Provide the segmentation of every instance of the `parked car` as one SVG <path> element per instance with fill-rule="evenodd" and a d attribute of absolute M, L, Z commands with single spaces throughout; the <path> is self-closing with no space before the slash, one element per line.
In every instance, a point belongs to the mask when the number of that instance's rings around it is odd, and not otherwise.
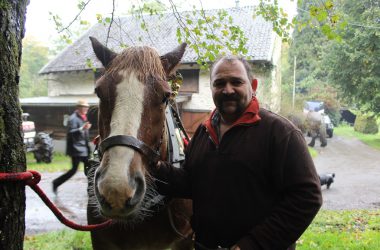
<path fill-rule="evenodd" d="M 36 132 L 35 125 L 34 121 L 28 121 L 29 113 L 22 113 L 22 130 L 24 145 L 26 152 L 33 152 L 34 156 L 37 162 L 42 162 L 49 163 L 52 161 L 54 145 L 53 147 L 53 141 L 49 134 L 44 132 Z"/>
<path fill-rule="evenodd" d="M 334 126 L 330 118 L 325 112 L 324 106 L 324 102 L 320 101 L 305 101 L 303 112 L 306 116 L 308 112 L 312 111 L 317 112 L 321 114 L 323 118 L 323 122 L 325 123 L 326 127 L 326 132 L 328 137 L 332 139 L 333 135 Z"/>

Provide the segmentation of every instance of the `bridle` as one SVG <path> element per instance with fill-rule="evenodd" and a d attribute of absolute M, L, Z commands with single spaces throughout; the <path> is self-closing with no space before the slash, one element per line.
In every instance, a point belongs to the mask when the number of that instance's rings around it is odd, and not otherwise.
<path fill-rule="evenodd" d="M 148 161 L 149 163 L 153 163 L 157 162 L 160 158 L 160 154 L 158 150 L 154 150 L 145 143 L 142 141 L 132 136 L 128 135 L 114 135 L 116 136 L 112 136 L 108 137 L 99 144 L 99 152 L 100 158 L 101 160 L 102 156 L 106 150 L 115 146 L 125 146 L 133 149 L 137 151 L 143 155 Z M 160 142 L 159 148 L 162 142 Z"/>
<path fill-rule="evenodd" d="M 110 136 L 99 143 L 98 149 L 100 160 L 101 160 L 103 155 L 105 151 L 115 146 L 125 146 L 134 149 L 145 157 L 149 164 L 155 163 L 160 159 L 160 155 L 159 150 L 162 144 L 165 131 L 165 123 L 162 130 L 161 137 L 156 150 L 153 149 L 144 142 L 132 136 L 128 135 L 120 135 Z M 169 99 L 165 96 L 162 101 L 165 104 L 165 108 L 167 108 Z"/>

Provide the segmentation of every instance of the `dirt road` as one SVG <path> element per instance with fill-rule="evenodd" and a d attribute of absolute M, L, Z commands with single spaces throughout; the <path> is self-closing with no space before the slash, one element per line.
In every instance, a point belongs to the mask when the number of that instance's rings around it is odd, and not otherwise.
<path fill-rule="evenodd" d="M 332 172 L 336 174 L 335 181 L 328 190 L 323 186 L 323 197 L 324 201 L 323 208 L 336 210 L 347 209 L 376 209 L 380 208 L 380 151 L 371 148 L 356 139 L 348 139 L 340 137 L 335 137 L 328 140 L 328 144 L 326 148 L 320 148 L 318 142 L 315 148 L 318 152 L 318 156 L 314 160 L 318 173 L 323 173 Z"/>
<path fill-rule="evenodd" d="M 318 140 L 315 148 L 318 152 L 318 156 L 314 160 L 318 173 L 334 172 L 336 175 L 335 181 L 328 190 L 325 186 L 322 189 L 324 202 L 323 207 L 325 209 L 340 210 L 345 209 L 380 209 L 380 151 L 372 149 L 355 139 L 348 139 L 336 137 L 329 139 L 327 147 L 321 148 Z M 82 171 L 78 172 L 74 177 L 60 187 L 58 196 L 54 195 L 51 190 L 51 181 L 61 173 L 44 173 L 40 185 L 48 194 L 61 210 L 64 215 L 78 223 L 86 224 L 86 211 L 87 197 L 86 193 L 87 181 Z M 30 234 L 65 228 L 64 227 L 33 192 L 27 186 L 26 233 Z M 305 139 L 309 141 L 310 137 Z"/>

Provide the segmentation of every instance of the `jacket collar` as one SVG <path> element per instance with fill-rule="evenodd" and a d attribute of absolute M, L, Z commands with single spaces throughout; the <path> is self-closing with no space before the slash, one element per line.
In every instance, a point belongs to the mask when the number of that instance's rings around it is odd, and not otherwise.
<path fill-rule="evenodd" d="M 257 122 L 261 119 L 258 113 L 259 111 L 259 105 L 258 101 L 256 97 L 253 97 L 252 100 L 242 115 L 235 121 L 231 127 L 231 128 L 237 126 L 245 124 L 253 124 Z M 219 123 L 220 115 L 217 109 L 214 109 L 210 116 L 203 124 L 206 128 L 208 132 L 215 144 L 219 145 L 219 141 L 217 131 L 217 126 L 219 126 Z"/>

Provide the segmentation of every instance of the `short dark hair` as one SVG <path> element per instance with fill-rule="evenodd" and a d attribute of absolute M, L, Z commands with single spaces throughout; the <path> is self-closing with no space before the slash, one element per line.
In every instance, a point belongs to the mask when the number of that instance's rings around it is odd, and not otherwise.
<path fill-rule="evenodd" d="M 216 64 L 221 61 L 226 61 L 231 63 L 236 60 L 241 62 L 245 68 L 247 75 L 248 79 L 251 81 L 253 80 L 252 69 L 252 68 L 248 61 L 244 58 L 239 56 L 231 55 L 226 55 L 220 57 L 211 64 L 210 71 L 210 78 Z"/>

